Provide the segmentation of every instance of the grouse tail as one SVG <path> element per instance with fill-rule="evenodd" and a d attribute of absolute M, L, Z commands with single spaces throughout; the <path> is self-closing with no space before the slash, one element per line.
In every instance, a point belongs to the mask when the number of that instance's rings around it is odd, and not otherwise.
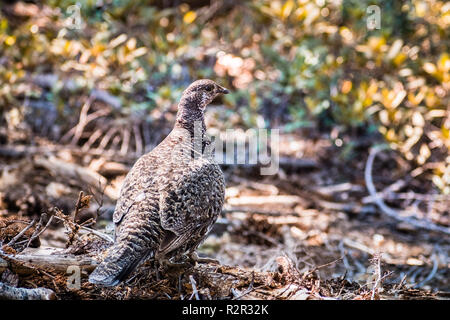
<path fill-rule="evenodd" d="M 130 274 L 134 271 L 138 264 L 148 256 L 148 254 L 141 252 L 136 252 L 132 247 L 125 244 L 115 244 L 109 251 L 106 257 L 89 276 L 89 282 L 100 286 L 109 287 L 117 285 L 125 279 Z"/>

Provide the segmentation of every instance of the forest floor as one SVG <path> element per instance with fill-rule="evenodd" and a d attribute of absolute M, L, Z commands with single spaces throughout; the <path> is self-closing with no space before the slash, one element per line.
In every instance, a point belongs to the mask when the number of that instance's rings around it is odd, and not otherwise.
<path fill-rule="evenodd" d="M 200 255 L 217 259 L 221 264 L 205 264 L 177 270 L 157 270 L 151 260 L 140 266 L 127 282 L 113 288 L 101 289 L 86 281 L 92 266 L 82 264 L 81 282 L 72 287 L 68 281 L 72 273 L 47 265 L 33 265 L 33 259 L 21 262 L 18 257 L 50 248 L 58 248 L 64 257 L 88 257 L 97 262 L 109 242 L 90 231 L 94 229 L 112 237 L 111 218 L 120 185 L 135 159 L 111 157 L 39 140 L 33 145 L 0 145 L 0 240 L 3 245 L 0 263 L 0 281 L 11 287 L 52 289 L 58 299 L 450 299 L 450 238 L 440 232 L 425 230 L 400 219 L 394 219 L 379 210 L 367 190 L 364 174 L 369 149 L 366 144 L 355 148 L 351 161 L 343 161 L 339 150 L 326 139 L 282 135 L 280 170 L 275 176 L 260 176 L 258 166 L 223 166 L 227 184 L 226 201 L 223 212 L 210 235 L 199 249 Z M 420 180 L 420 175 L 412 176 L 407 165 L 392 152 L 386 151 L 378 155 L 374 168 L 374 184 L 391 207 L 407 211 L 414 209 L 427 213 L 422 218 L 442 226 L 449 226 L 448 198 L 428 194 L 431 186 Z M 50 215 L 55 217 L 47 224 Z"/>
<path fill-rule="evenodd" d="M 266 3 L 232 8 L 211 6 L 213 11 L 185 11 L 175 7 L 173 13 L 138 7 L 131 1 L 104 1 L 104 8 L 87 9 L 82 29 L 68 30 L 67 23 L 73 20 L 69 11 L 45 4 L 11 1 L 1 7 L 2 78 L 5 85 L 1 92 L 0 147 L 0 298 L 117 299 L 450 299 L 450 199 L 434 188 L 431 175 L 437 168 L 434 154 L 449 159 L 435 150 L 424 165 L 415 167 L 394 151 L 373 151 L 372 147 L 381 142 L 368 127 L 347 137 L 337 121 L 328 136 L 314 127 L 343 117 L 369 125 L 372 120 L 350 106 L 381 104 L 383 111 L 396 109 L 394 119 L 406 117 L 402 126 L 388 118 L 380 128 L 406 136 L 412 141 L 407 128 L 423 129 L 423 140 L 433 140 L 436 132 L 448 138 L 448 126 L 444 125 L 446 77 L 448 62 L 444 38 L 446 23 L 438 14 L 398 14 L 395 5 L 382 15 L 390 25 L 400 17 L 409 31 L 383 29 L 381 34 L 366 36 L 359 19 L 366 9 L 364 1 L 355 9 L 329 3 L 324 7 L 304 1 L 298 9 L 276 11 L 308 12 L 310 6 L 325 16 L 289 22 L 289 17 L 275 18 L 278 14 L 267 13 Z M 224 211 L 198 253 L 218 260 L 220 264 L 204 264 L 176 269 L 159 268 L 151 260 L 140 266 L 125 283 L 113 288 L 98 288 L 86 280 L 110 244 L 113 233 L 112 216 L 122 182 L 137 156 L 157 145 L 170 131 L 178 110 L 173 100 L 189 79 L 217 71 L 236 88 L 245 88 L 247 79 L 251 80 L 248 89 L 232 92 L 225 108 L 208 106 L 207 127 L 224 131 L 229 128 L 249 127 L 258 114 L 273 127 L 296 128 L 307 120 L 311 126 L 280 137 L 280 169 L 275 176 L 261 176 L 259 166 L 223 165 L 227 186 Z M 326 62 L 304 63 L 306 53 L 326 57 Z M 302 121 L 290 127 L 291 106 Z M 432 12 L 445 12 L 444 2 L 437 0 Z M 424 11 L 421 2 L 400 9 Z M 331 109 L 322 109 L 328 101 L 335 103 L 336 116 Z M 340 59 L 345 63 L 328 63 L 328 57 Z M 413 145 L 430 153 L 426 143 Z M 240 22 L 246 15 L 254 25 Z M 239 101 L 249 93 L 247 106 Z M 363 113 L 377 113 L 372 106 Z M 234 61 L 243 66 L 240 70 L 233 67 Z M 411 35 L 398 39 L 398 32 Z M 373 92 L 381 91 L 381 102 Z M 316 97 L 306 104 L 306 96 Z M 413 25 L 420 32 L 410 32 Z M 309 79 L 312 73 L 320 80 Z"/>

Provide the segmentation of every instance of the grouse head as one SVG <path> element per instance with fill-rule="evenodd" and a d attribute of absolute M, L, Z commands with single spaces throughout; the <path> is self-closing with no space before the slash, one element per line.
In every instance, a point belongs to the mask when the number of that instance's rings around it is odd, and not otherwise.
<path fill-rule="evenodd" d="M 226 94 L 230 92 L 227 89 L 219 85 L 213 81 L 208 79 L 202 79 L 194 82 L 184 91 L 181 99 L 180 104 L 183 107 L 187 107 L 191 109 L 197 109 L 201 111 L 204 111 L 207 105 L 213 101 L 215 97 L 221 94 Z"/>

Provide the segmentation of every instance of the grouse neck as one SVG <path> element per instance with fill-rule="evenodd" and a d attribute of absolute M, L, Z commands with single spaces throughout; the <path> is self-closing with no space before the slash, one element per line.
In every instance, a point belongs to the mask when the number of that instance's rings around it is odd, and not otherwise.
<path fill-rule="evenodd" d="M 180 104 L 179 106 L 179 110 L 177 114 L 176 123 L 174 127 L 183 128 L 189 131 L 193 136 L 195 130 L 199 129 L 195 127 L 198 126 L 201 128 L 202 137 L 206 132 L 206 127 L 204 119 L 204 115 L 203 111 L 196 107 L 193 108 L 188 106 L 184 106 Z"/>

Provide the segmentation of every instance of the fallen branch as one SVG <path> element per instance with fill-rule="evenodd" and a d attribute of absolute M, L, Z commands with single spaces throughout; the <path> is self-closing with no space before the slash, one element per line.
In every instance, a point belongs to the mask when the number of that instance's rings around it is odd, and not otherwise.
<path fill-rule="evenodd" d="M 314 199 L 319 206 L 325 209 L 348 212 L 359 213 L 374 213 L 375 209 L 374 206 L 368 205 L 361 205 L 357 203 L 351 202 L 346 203 L 336 202 L 332 202 L 318 199 Z"/>
<path fill-rule="evenodd" d="M 433 202 L 433 201 L 444 202 L 450 202 L 450 196 L 446 195 L 436 194 L 419 194 L 412 192 L 406 192 L 404 193 L 394 193 L 383 195 L 383 198 L 387 200 L 413 200 Z M 375 202 L 375 199 L 371 196 L 367 196 L 362 199 L 363 204 L 364 203 L 370 203 Z"/>
<path fill-rule="evenodd" d="M 375 203 L 383 213 L 396 220 L 402 222 L 407 223 L 415 227 L 431 231 L 434 231 L 444 233 L 450 236 L 450 228 L 446 227 L 439 226 L 429 221 L 419 220 L 415 218 L 409 217 L 404 217 L 400 216 L 399 212 L 393 209 L 386 205 L 383 199 L 377 191 L 374 185 L 372 175 L 372 171 L 373 163 L 377 153 L 385 149 L 385 147 L 374 147 L 370 152 L 369 156 L 367 160 L 365 171 L 365 178 L 366 186 L 368 190 L 371 197 Z M 407 214 L 411 215 L 412 213 Z"/>
<path fill-rule="evenodd" d="M 16 288 L 5 284 L 0 281 L 0 299 L 13 300 L 56 300 L 56 295 L 52 290 L 45 288 L 35 288 L 31 289 L 27 288 Z"/>
<path fill-rule="evenodd" d="M 116 200 L 118 197 L 117 191 L 112 187 L 107 185 L 107 179 L 101 175 L 96 172 L 84 167 L 82 167 L 76 164 L 67 162 L 57 158 L 53 156 L 48 158 L 42 157 L 35 157 L 35 163 L 45 168 L 51 172 L 58 176 L 64 176 L 69 177 L 75 179 L 80 179 L 89 185 L 94 186 L 100 185 L 101 188 L 104 188 L 104 192 L 107 196 L 113 200 Z"/>
<path fill-rule="evenodd" d="M 347 183 L 342 183 L 333 185 L 321 186 L 315 186 L 311 187 L 311 190 L 323 196 L 329 197 L 336 193 L 355 191 L 360 192 L 358 191 L 362 191 L 363 187 L 359 185 L 351 184 L 353 183 L 345 182 Z"/>
<path fill-rule="evenodd" d="M 18 274 L 28 274 L 32 271 L 51 270 L 66 273 L 68 266 L 78 266 L 82 269 L 90 271 L 94 269 L 98 263 L 95 259 L 85 256 L 78 256 L 66 254 L 63 249 L 60 249 L 45 247 L 37 249 L 32 250 L 30 248 L 17 255 L 10 255 L 0 251 L 0 274 L 8 268 L 9 268 L 14 272 Z"/>
<path fill-rule="evenodd" d="M 231 198 L 227 201 L 229 205 L 235 206 L 258 205 L 264 205 L 271 204 L 284 205 L 288 206 L 290 205 L 294 205 L 300 202 L 301 198 L 297 196 L 289 195 L 274 195 L 270 196 L 244 196 L 237 198 Z"/>
<path fill-rule="evenodd" d="M 280 211 L 262 210 L 252 208 L 240 207 L 236 207 L 232 206 L 234 207 L 227 207 L 222 210 L 223 215 L 224 214 L 240 213 L 251 214 L 255 214 L 267 216 L 283 216 L 287 215 L 294 216 L 298 216 L 299 214 L 295 212 L 282 212 Z"/>

